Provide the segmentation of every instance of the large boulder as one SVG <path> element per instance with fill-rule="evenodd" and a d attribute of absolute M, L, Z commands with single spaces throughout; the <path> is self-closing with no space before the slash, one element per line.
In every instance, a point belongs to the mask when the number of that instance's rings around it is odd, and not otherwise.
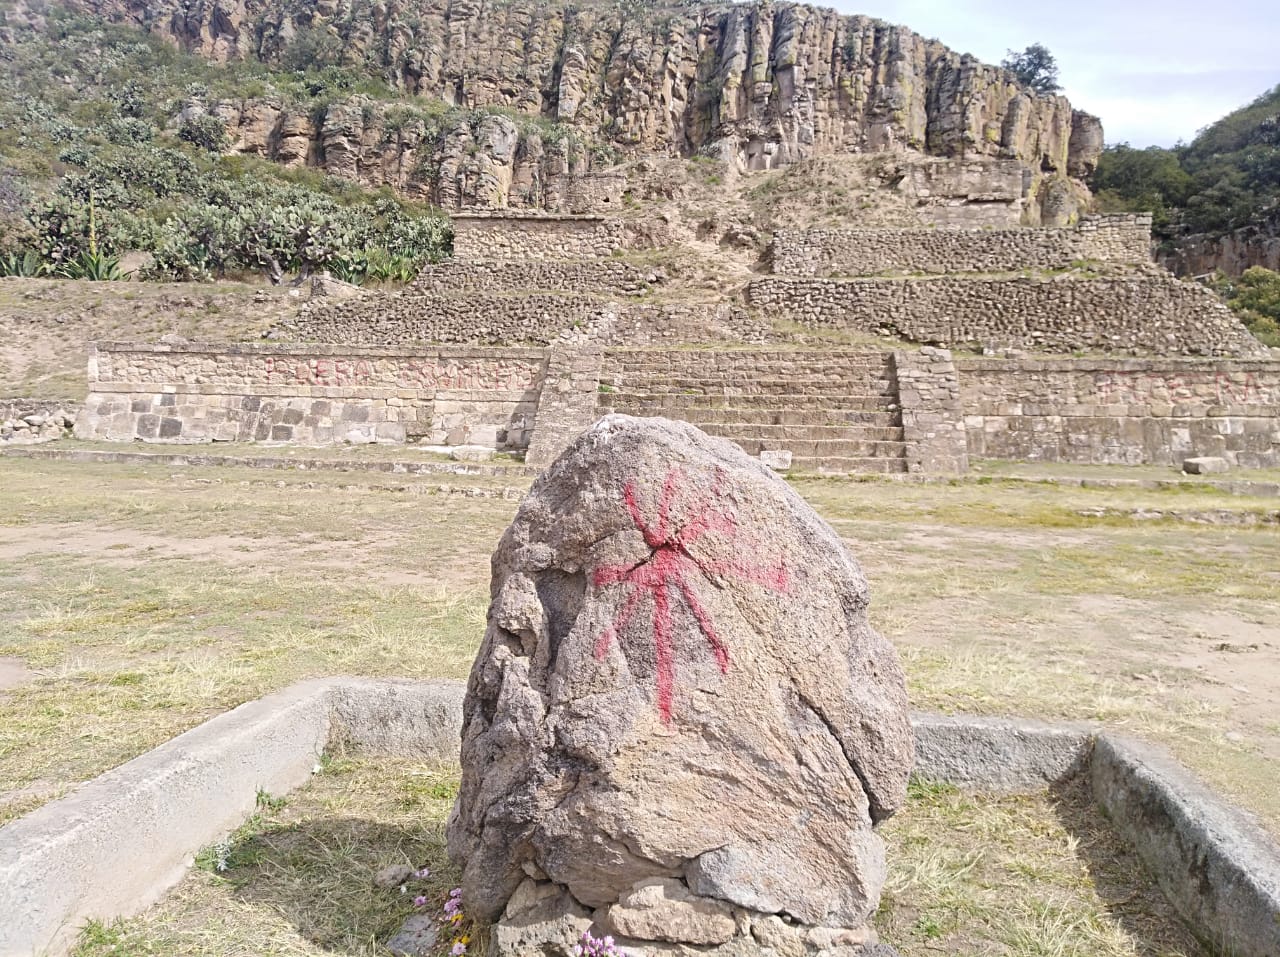
<path fill-rule="evenodd" d="M 470 677 L 465 703 L 461 791 L 448 828 L 449 854 L 464 867 L 463 890 L 469 914 L 496 920 L 526 878 L 561 888 L 606 930 L 661 925 L 654 911 L 670 904 L 674 929 L 689 927 L 690 945 L 722 940 L 736 919 L 735 933 L 749 939 L 751 920 L 785 914 L 790 927 L 861 928 L 877 905 L 884 876 L 883 845 L 872 826 L 902 805 L 914 752 L 904 680 L 895 651 L 867 622 L 868 582 L 836 533 L 779 477 L 735 446 L 684 423 L 613 415 L 596 422 L 537 479 L 493 556 L 488 629 Z"/>

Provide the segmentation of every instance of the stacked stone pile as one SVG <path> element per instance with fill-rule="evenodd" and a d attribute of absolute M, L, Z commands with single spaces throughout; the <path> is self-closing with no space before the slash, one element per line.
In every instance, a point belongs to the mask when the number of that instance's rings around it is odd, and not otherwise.
<path fill-rule="evenodd" d="M 73 428 L 77 410 L 71 404 L 19 399 L 9 400 L 0 400 L 0 444 L 30 444 L 55 440 L 63 437 Z"/>
<path fill-rule="evenodd" d="M 933 273 L 1004 272 L 1028 269 L 1059 269 L 1080 261 L 1135 265 L 1151 262 L 1151 215 L 1128 214 L 1085 218 L 1074 228 L 1042 229 L 842 229 L 780 230 L 774 237 L 773 266 L 774 274 L 801 277 L 868 276 L 887 273 Z"/>
<path fill-rule="evenodd" d="M 1213 292 L 1197 284 L 1182 282 L 1154 267 L 1131 275 L 1088 279 L 1072 276 L 1002 279 L 955 276 L 921 279 L 797 279 L 773 277 L 753 281 L 746 290 L 747 303 L 767 314 L 804 325 L 895 336 L 916 342 L 974 348 L 990 344 L 1059 353 L 1088 350 L 1135 354 L 1265 357 L 1268 353 Z"/>

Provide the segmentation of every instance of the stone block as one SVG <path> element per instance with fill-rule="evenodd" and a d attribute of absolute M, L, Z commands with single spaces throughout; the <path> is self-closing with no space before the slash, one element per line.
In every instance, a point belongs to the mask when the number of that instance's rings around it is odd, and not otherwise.
<path fill-rule="evenodd" d="M 1183 471 L 1188 474 L 1199 475 L 1222 473 L 1229 471 L 1230 467 L 1226 459 L 1215 456 L 1201 456 L 1183 459 Z"/>
<path fill-rule="evenodd" d="M 165 417 L 161 419 L 159 427 L 159 438 L 175 438 L 181 435 L 183 428 L 183 423 L 181 419 L 173 417 Z"/>

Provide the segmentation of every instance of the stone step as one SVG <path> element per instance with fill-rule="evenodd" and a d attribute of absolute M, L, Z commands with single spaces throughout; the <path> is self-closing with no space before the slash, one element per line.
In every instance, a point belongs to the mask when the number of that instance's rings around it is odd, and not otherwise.
<path fill-rule="evenodd" d="M 836 456 L 832 457 L 793 457 L 793 469 L 832 474 L 905 474 L 908 470 L 905 458 L 874 458 Z"/>
<path fill-rule="evenodd" d="M 865 364 L 845 364 L 841 363 L 819 364 L 808 363 L 793 365 L 755 365 L 743 367 L 727 367 L 715 365 L 708 361 L 707 366 L 656 364 L 617 365 L 605 363 L 603 367 L 605 374 L 626 377 L 668 377 L 726 380 L 748 380 L 756 378 L 774 378 L 797 377 L 808 378 L 828 376 L 861 378 L 865 377 L 888 378 L 893 372 L 885 363 Z"/>
<path fill-rule="evenodd" d="M 709 434 L 737 441 L 755 439 L 779 443 L 784 447 L 788 441 L 815 440 L 850 440 L 884 442 L 902 442 L 904 430 L 899 426 L 817 425 L 783 425 L 752 423 L 740 423 L 726 424 L 707 422 L 695 417 L 685 419 Z"/>
<path fill-rule="evenodd" d="M 776 412 L 796 410 L 823 410 L 835 416 L 842 416 L 847 412 L 895 412 L 899 406 L 890 397 L 864 394 L 811 394 L 725 395 L 653 394 L 618 392 L 606 393 L 600 395 L 601 404 L 606 404 L 618 411 L 636 415 L 672 415 L 683 410 L 720 409 L 750 409 L 761 408 Z"/>
<path fill-rule="evenodd" d="M 723 409 L 703 409 L 696 412 L 696 424 L 701 425 L 723 424 L 728 425 L 739 424 L 772 426 L 893 427 L 899 425 L 899 417 L 896 412 L 882 411 L 849 411 L 833 413 L 823 410 L 779 410 L 764 408 L 746 409 L 727 408 Z M 613 405 L 603 401 L 611 396 L 601 395 L 601 407 Z M 692 412 L 685 420 L 695 421 Z M 627 412 L 625 408 L 615 407 L 616 411 Z"/>
<path fill-rule="evenodd" d="M 733 438 L 732 440 L 749 454 L 754 456 L 765 450 L 790 450 L 794 457 L 807 459 L 854 458 L 903 458 L 906 446 L 900 441 L 866 441 L 854 439 L 818 439 L 814 440 L 786 439 Z"/>
<path fill-rule="evenodd" d="M 771 379 L 749 379 L 720 382 L 708 377 L 673 378 L 653 377 L 604 377 L 600 380 L 615 389 L 641 391 L 652 394 L 783 394 L 812 393 L 816 391 L 833 391 L 833 387 L 841 387 L 842 391 L 876 395 L 896 395 L 897 390 L 892 382 L 886 379 L 839 377 L 820 378 L 816 377 Z"/>

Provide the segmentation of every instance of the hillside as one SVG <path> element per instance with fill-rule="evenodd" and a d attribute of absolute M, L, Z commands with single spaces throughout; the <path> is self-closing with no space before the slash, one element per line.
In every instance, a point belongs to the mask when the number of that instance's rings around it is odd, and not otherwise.
<path fill-rule="evenodd" d="M 7 7 L 4 30 L 19 44 L 27 33 L 83 37 L 86 24 L 123 23 L 157 41 L 145 56 L 162 69 L 163 91 L 145 70 L 131 76 L 170 123 L 214 116 L 226 127 L 228 152 L 272 160 L 288 168 L 317 167 L 339 178 L 452 208 L 483 206 L 554 207 L 569 177 L 644 156 L 702 156 L 741 170 L 773 168 L 825 154 L 905 149 L 941 156 L 1014 158 L 1035 172 L 1034 194 L 1043 200 L 1062 191 L 1040 187 L 1089 172 L 1102 142 L 1100 124 L 1059 96 L 1037 96 L 1000 68 L 987 66 L 899 26 L 798 4 L 570 3 L 520 0 L 495 5 L 437 0 L 376 4 L 355 0 L 298 4 L 272 0 L 233 5 L 117 0 L 68 0 L 80 18 L 33 0 L 18 0 Z M 211 71 L 162 53 L 156 47 L 185 51 L 227 68 Z M 123 34 L 97 31 L 119 59 Z"/>
<path fill-rule="evenodd" d="M 1280 270 L 1280 89 L 1279 85 L 1201 131 L 1190 144 L 1169 149 L 1153 148 L 1136 150 L 1124 145 L 1109 147 L 1103 153 L 1090 183 L 1103 210 L 1155 210 L 1155 231 L 1162 241 L 1161 261 L 1181 275 L 1202 275 L 1218 270 L 1237 277 L 1252 265 Z"/>

